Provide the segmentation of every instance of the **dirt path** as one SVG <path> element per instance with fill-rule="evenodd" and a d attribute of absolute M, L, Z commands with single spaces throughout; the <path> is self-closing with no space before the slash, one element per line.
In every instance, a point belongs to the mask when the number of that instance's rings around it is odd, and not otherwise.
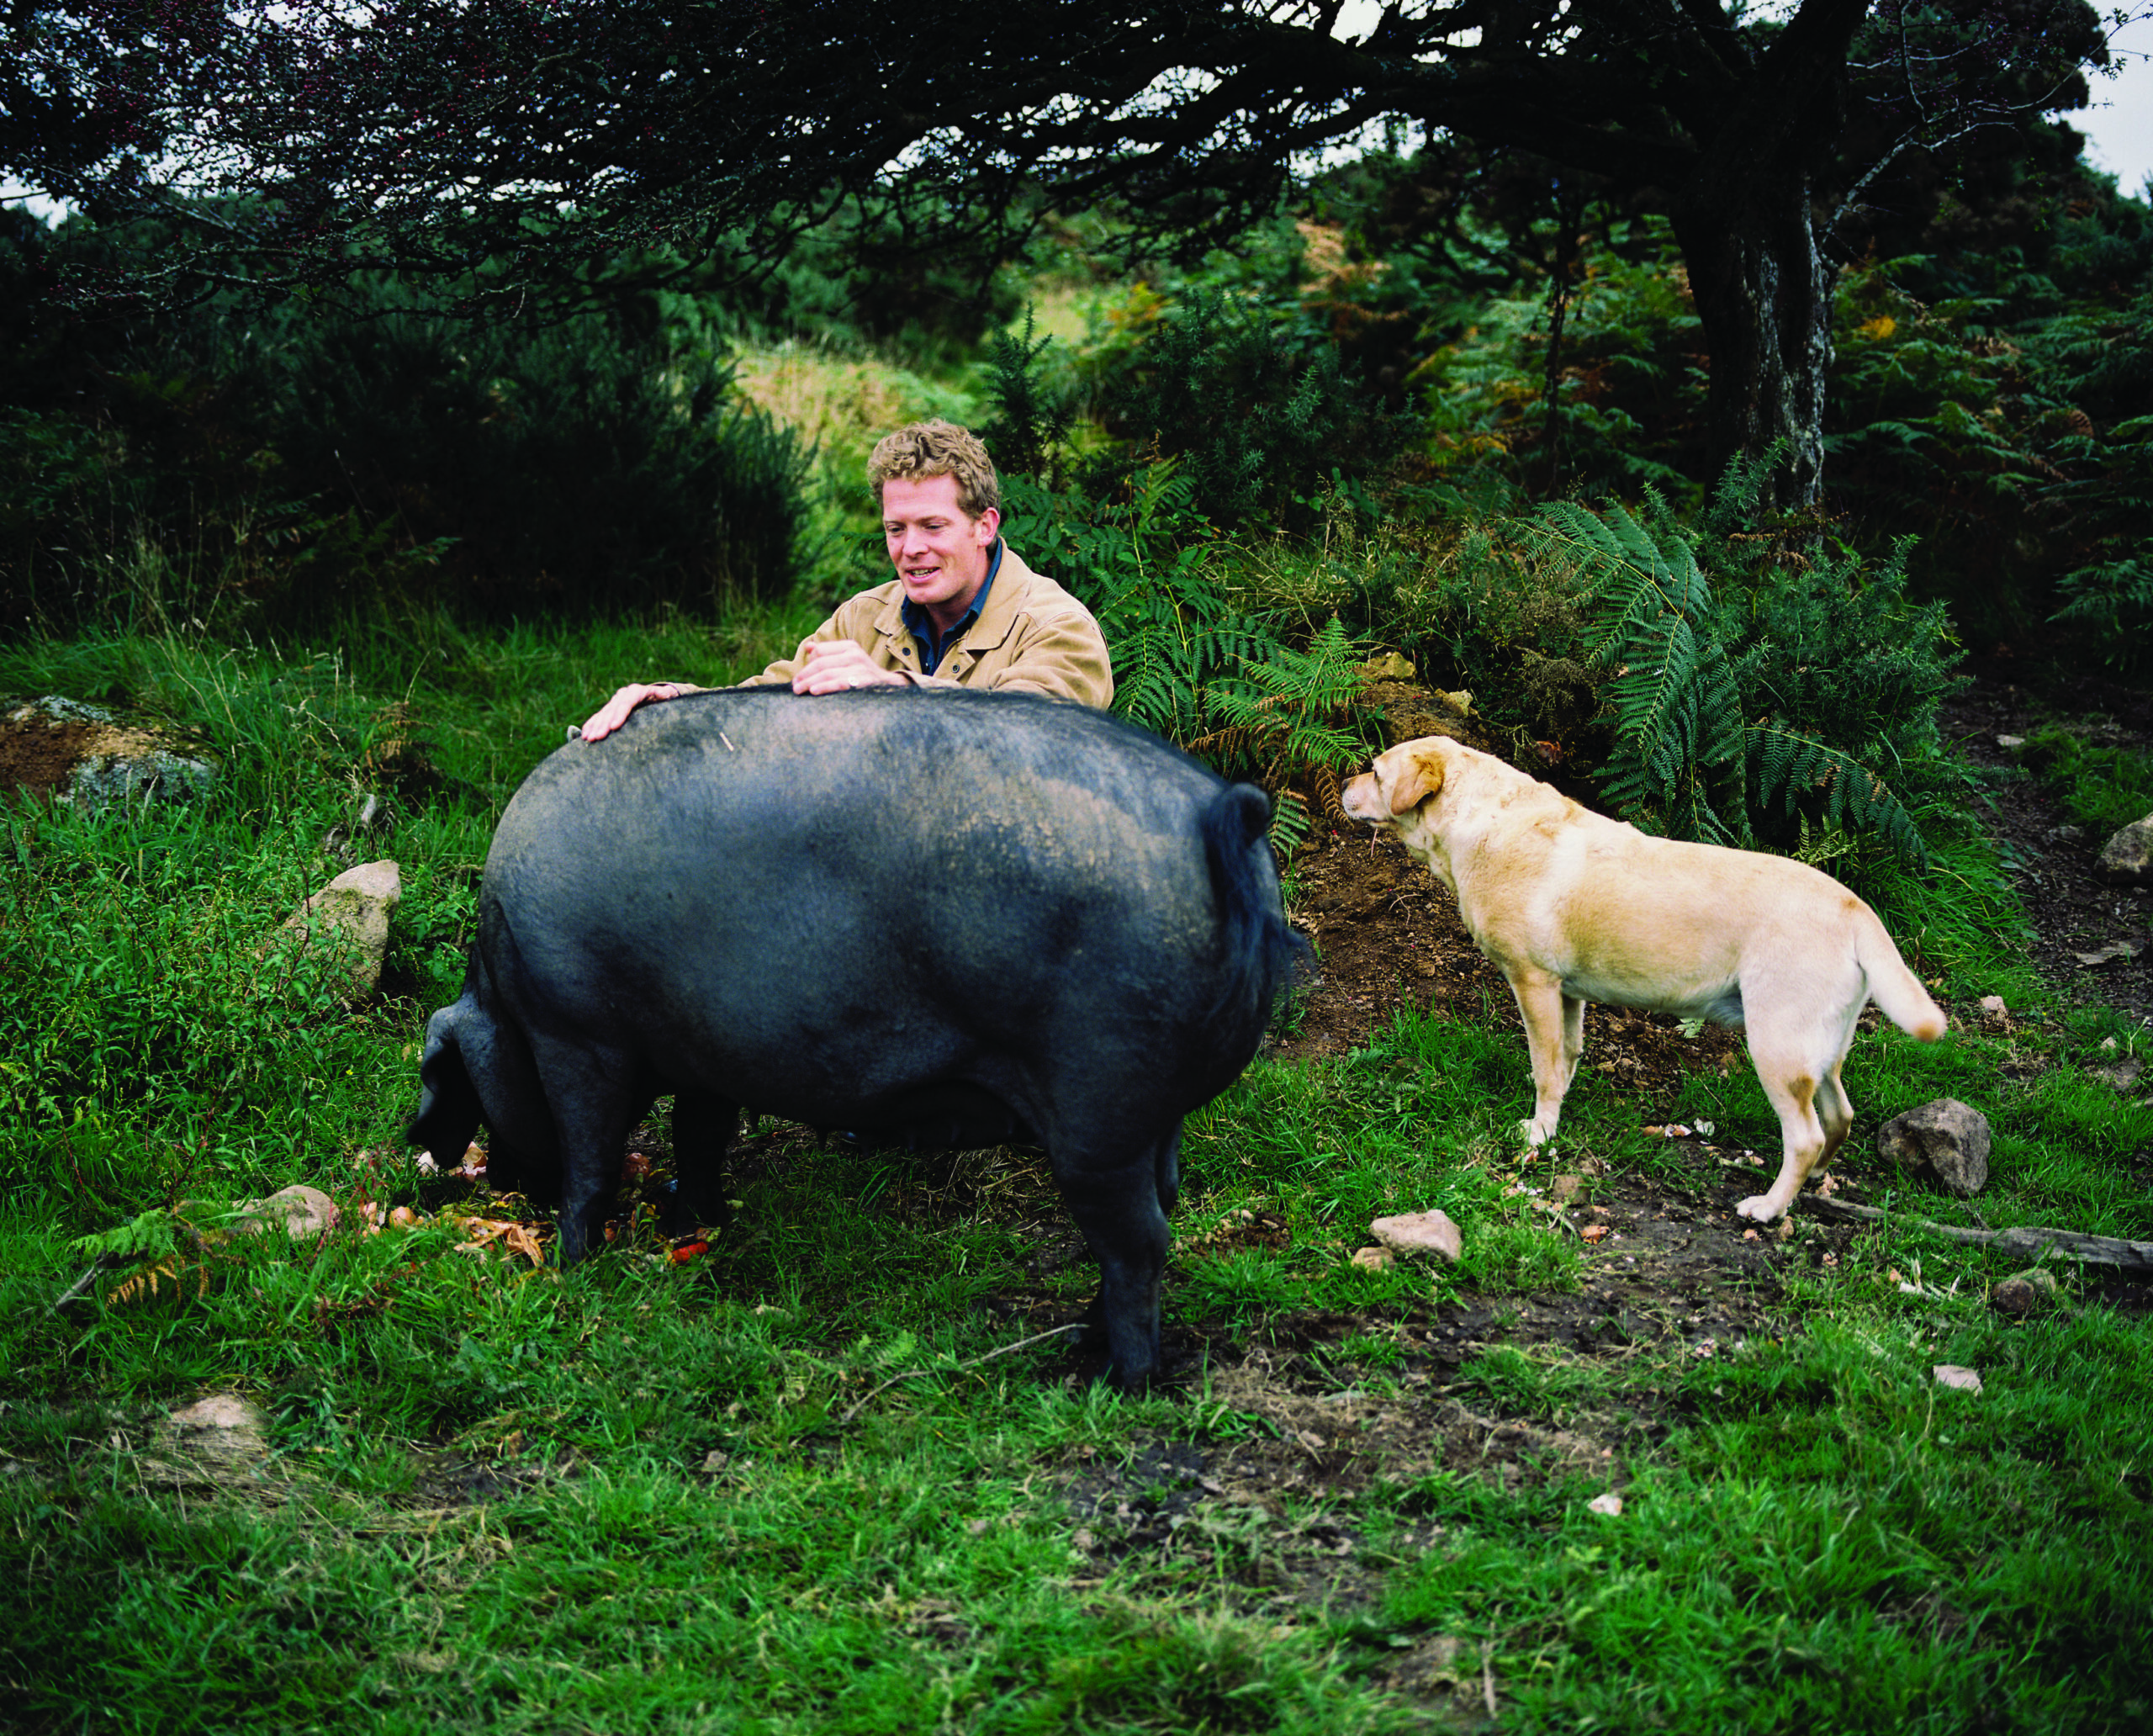
<path fill-rule="evenodd" d="M 2092 866 L 2106 840 L 2076 823 L 2036 781 L 2024 777 L 2002 786 L 1986 804 L 1986 823 L 2016 881 L 2030 923 L 2030 956 L 2043 979 L 2067 1005 L 2110 1005 L 2135 1024 L 2153 1019 L 2153 944 L 2149 944 L 2148 921 L 2153 918 L 2153 892 L 2110 886 L 2096 876 Z M 2003 739 L 2024 738 L 2045 723 L 2060 721 L 2093 740 L 2153 749 L 2153 696 L 2087 676 L 2072 696 L 2076 714 L 2063 717 L 2013 682 L 1992 674 L 1977 673 L 1970 687 L 1944 707 L 1943 732 L 1975 765 L 1994 772 L 2015 770 L 2018 758 Z M 2139 948 L 2137 957 L 2088 967 L 2080 955 L 2097 954 L 2119 941 Z"/>

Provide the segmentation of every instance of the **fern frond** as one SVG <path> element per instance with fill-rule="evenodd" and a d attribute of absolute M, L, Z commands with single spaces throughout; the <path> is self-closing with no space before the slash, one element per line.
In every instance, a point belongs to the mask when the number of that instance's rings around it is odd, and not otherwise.
<path fill-rule="evenodd" d="M 1314 827 L 1308 807 L 1300 792 L 1289 787 L 1274 793 L 1269 837 L 1273 847 L 1282 856 L 1290 856 L 1305 841 Z"/>
<path fill-rule="evenodd" d="M 1782 812 L 1793 817 L 1801 805 L 1821 806 L 1827 821 L 1845 830 L 1872 831 L 1912 866 L 1926 866 L 1927 848 L 1908 811 L 1885 781 L 1847 754 L 1805 733 L 1766 720 L 1745 730 L 1745 756 L 1751 802 L 1761 812 L 1777 805 Z"/>

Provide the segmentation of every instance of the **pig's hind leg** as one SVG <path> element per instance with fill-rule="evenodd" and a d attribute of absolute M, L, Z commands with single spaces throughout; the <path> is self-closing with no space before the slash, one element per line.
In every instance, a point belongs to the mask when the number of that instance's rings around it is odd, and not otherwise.
<path fill-rule="evenodd" d="M 1090 1163 L 1066 1162 L 1060 1152 L 1054 1153 L 1054 1169 L 1066 1204 L 1101 1270 L 1101 1291 L 1082 1318 L 1087 1340 L 1103 1335 L 1108 1354 L 1107 1378 L 1123 1390 L 1140 1389 L 1158 1373 L 1161 1363 L 1160 1311 L 1161 1283 L 1170 1243 L 1165 1213 L 1178 1192 L 1178 1123 L 1162 1138 L 1139 1149 L 1129 1162 L 1108 1170 Z"/>

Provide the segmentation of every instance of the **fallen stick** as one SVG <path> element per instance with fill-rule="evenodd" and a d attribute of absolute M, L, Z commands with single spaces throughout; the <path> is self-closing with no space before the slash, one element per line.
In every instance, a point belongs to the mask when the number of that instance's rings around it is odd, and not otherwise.
<path fill-rule="evenodd" d="M 939 1368 L 910 1369 L 883 1381 L 849 1409 L 839 1420 L 838 1426 L 848 1426 L 868 1403 L 883 1391 L 902 1381 L 936 1373 L 961 1372 L 1001 1356 L 1018 1351 L 1055 1337 L 1083 1330 L 1083 1322 L 1072 1322 L 997 1348 L 970 1359 Z"/>
<path fill-rule="evenodd" d="M 1830 1220 L 1891 1222 L 1962 1242 L 1989 1246 L 2017 1257 L 2036 1261 L 2052 1250 L 2088 1263 L 2115 1267 L 2129 1273 L 2153 1276 L 2153 1242 L 2132 1241 L 2045 1227 L 2023 1227 L 1998 1231 L 1972 1230 L 1816 1195 L 1801 1195 L 1797 1204 L 1808 1213 Z"/>

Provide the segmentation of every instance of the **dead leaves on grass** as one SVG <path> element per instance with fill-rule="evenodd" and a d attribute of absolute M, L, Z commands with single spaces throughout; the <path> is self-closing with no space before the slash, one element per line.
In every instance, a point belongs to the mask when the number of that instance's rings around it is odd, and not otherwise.
<path fill-rule="evenodd" d="M 538 1239 L 542 1226 L 512 1219 L 494 1219 L 472 1216 L 445 1220 L 458 1227 L 466 1238 L 455 1245 L 455 1252 L 489 1258 L 497 1246 L 512 1256 L 527 1257 L 534 1268 L 544 1265 L 544 1249 Z"/>

